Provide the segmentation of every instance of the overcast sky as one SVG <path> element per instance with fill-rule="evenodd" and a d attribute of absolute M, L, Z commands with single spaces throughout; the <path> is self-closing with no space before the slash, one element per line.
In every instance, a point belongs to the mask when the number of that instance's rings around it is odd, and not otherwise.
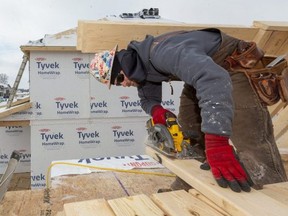
<path fill-rule="evenodd" d="M 96 20 L 104 17 L 107 15 L 118 15 L 124 12 L 129 12 L 136 13 L 144 8 L 159 7 L 161 17 L 168 19 L 190 23 L 205 24 L 222 24 L 252 26 L 254 20 L 283 21 L 288 21 L 288 0 L 206 0 L 16 0 L 1 0 L 0 13 L 0 73 L 4 73 L 8 75 L 8 82 L 12 87 L 22 61 L 23 54 L 20 49 L 20 45 L 25 45 L 28 41 L 43 38 L 45 34 L 53 34 L 77 27 L 78 20 Z M 20 88 L 29 88 L 29 74 L 27 66 L 20 84 Z"/>

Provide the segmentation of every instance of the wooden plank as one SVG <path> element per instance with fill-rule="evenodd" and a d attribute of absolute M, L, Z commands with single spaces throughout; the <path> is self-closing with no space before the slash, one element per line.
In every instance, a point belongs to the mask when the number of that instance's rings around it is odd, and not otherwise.
<path fill-rule="evenodd" d="M 80 37 L 77 42 L 77 50 L 80 50 L 84 53 L 93 53 L 113 48 L 118 43 L 119 49 L 126 48 L 128 44 L 131 40 L 143 40 L 147 34 L 155 35 L 156 36 L 167 32 L 181 30 L 192 30 L 205 28 L 210 27 L 216 27 L 233 36 L 247 40 L 252 40 L 257 33 L 258 29 L 254 28 L 241 27 L 237 26 L 222 26 L 200 25 L 196 25 L 180 23 L 153 23 L 149 22 L 145 23 L 129 22 L 122 22 L 100 21 L 78 21 L 77 35 L 79 31 Z"/>
<path fill-rule="evenodd" d="M 264 48 L 267 42 L 270 38 L 272 33 L 273 33 L 273 31 L 269 31 L 260 29 L 259 30 L 253 39 L 253 41 L 257 43 L 258 46 L 265 51 Z"/>
<path fill-rule="evenodd" d="M 271 118 L 272 118 L 280 111 L 284 108 L 285 108 L 286 104 L 286 103 L 281 102 L 283 101 L 279 101 L 279 102 L 271 106 L 268 106 L 268 108 Z"/>
<path fill-rule="evenodd" d="M 279 49 L 276 54 L 278 56 L 284 54 L 288 54 L 288 36 L 282 45 Z"/>
<path fill-rule="evenodd" d="M 30 124 L 30 120 L 21 120 L 17 121 L 0 121 L 0 127 L 6 127 L 11 126 L 9 127 L 14 126 L 29 126 Z"/>
<path fill-rule="evenodd" d="M 14 113 L 15 113 L 26 110 L 32 107 L 32 102 L 28 102 L 28 103 L 21 104 L 16 106 L 11 107 L 7 109 L 5 108 L 1 108 L 0 111 L 0 118 L 3 118 L 8 116 Z"/>
<path fill-rule="evenodd" d="M 284 148 L 279 148 L 279 150 L 281 157 L 282 161 L 287 162 L 288 162 L 288 147 Z"/>
<path fill-rule="evenodd" d="M 227 216 L 231 216 L 231 215 L 222 209 L 209 199 L 198 191 L 194 189 L 190 189 L 189 192 L 192 195 L 198 199 L 206 203 L 215 209 L 223 215 Z"/>
<path fill-rule="evenodd" d="M 280 31 L 274 31 L 271 35 L 269 39 L 263 48 L 264 49 L 266 54 L 269 55 L 275 55 L 279 54 L 279 51 L 283 45 L 286 41 L 288 37 L 288 32 Z M 280 53 L 280 54 L 284 54 L 288 51 L 283 52 L 285 53 Z"/>
<path fill-rule="evenodd" d="M 68 203 L 64 204 L 64 211 L 66 216 L 92 216 L 115 216 L 115 215 L 109 205 L 105 199 L 96 199 L 98 200 L 79 201 L 81 202 Z"/>
<path fill-rule="evenodd" d="M 152 197 L 153 200 L 167 215 L 172 216 L 180 216 L 178 215 L 185 216 L 197 215 L 206 216 L 223 216 L 223 214 L 222 214 L 210 206 L 206 203 L 196 198 L 190 194 L 183 190 L 177 190 L 179 191 L 168 192 L 153 194 Z"/>
<path fill-rule="evenodd" d="M 279 137 L 276 141 L 277 146 L 280 148 L 287 148 L 288 146 L 288 134 L 286 131 L 286 133 Z"/>
<path fill-rule="evenodd" d="M 247 193 L 246 192 L 236 193 L 232 191 L 228 188 L 222 188 L 218 186 L 213 177 L 210 171 L 204 171 L 199 168 L 200 162 L 193 160 L 184 160 L 170 159 L 149 147 L 146 147 L 146 153 L 151 156 L 156 160 L 162 163 L 166 167 L 205 196 L 210 198 L 213 202 L 233 216 L 245 216 L 249 215 L 253 216 L 256 215 L 269 216 L 276 215 L 278 216 L 283 215 L 287 215 L 288 210 L 288 206 L 285 205 L 268 196 L 265 196 L 264 194 L 252 189 L 251 192 Z M 266 208 L 262 209 L 264 205 Z"/>
<path fill-rule="evenodd" d="M 108 200 L 108 202 L 113 210 L 117 216 L 149 216 L 163 216 L 165 215 L 163 211 L 147 196 L 143 194 L 139 195 L 138 195 L 126 197 L 110 200 Z"/>
<path fill-rule="evenodd" d="M 20 46 L 20 48 L 22 52 L 37 51 L 50 51 L 55 52 L 53 51 L 66 52 L 73 52 L 77 51 L 76 46 L 34 46 L 22 45 L 24 46 Z"/>
<path fill-rule="evenodd" d="M 277 114 L 273 116 L 272 121 L 273 121 L 274 129 L 274 134 L 276 141 L 277 142 L 280 137 L 284 135 L 286 135 L 286 133 L 288 129 L 288 107 L 285 107 L 285 109 L 279 110 Z"/>
<path fill-rule="evenodd" d="M 280 183 L 265 185 L 262 190 L 259 191 L 261 192 L 271 197 L 272 197 L 280 202 L 285 203 L 283 204 L 288 205 L 288 182 L 282 182 Z M 287 213 L 288 215 L 288 212 Z"/>
<path fill-rule="evenodd" d="M 264 30 L 269 30 L 284 31 L 288 31 L 288 22 L 282 21 L 284 22 L 276 21 L 254 21 L 253 24 L 254 27 L 257 27 Z"/>

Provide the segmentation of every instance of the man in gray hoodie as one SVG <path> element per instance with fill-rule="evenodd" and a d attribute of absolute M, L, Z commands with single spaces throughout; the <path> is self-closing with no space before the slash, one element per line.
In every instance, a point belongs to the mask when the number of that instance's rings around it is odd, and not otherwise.
<path fill-rule="evenodd" d="M 178 119 L 184 130 L 193 130 L 199 132 L 206 154 L 206 158 L 215 179 L 219 186 L 224 187 L 229 186 L 234 192 L 250 191 L 250 177 L 256 189 L 265 184 L 287 181 L 286 174 L 274 139 L 272 122 L 266 106 L 262 104 L 256 93 L 252 89 L 246 76 L 241 72 L 229 71 L 225 59 L 235 51 L 243 41 L 229 36 L 217 29 L 203 29 L 201 30 L 172 32 L 155 37 L 149 35 L 141 42 L 131 41 L 126 49 L 118 51 L 116 46 L 113 50 L 96 54 L 90 65 L 91 73 L 99 82 L 110 85 L 120 85 L 126 87 L 133 86 L 137 87 L 142 107 L 145 112 L 151 115 L 155 124 L 166 124 L 166 113 L 174 114 L 161 106 L 162 96 L 162 82 L 168 82 L 179 79 L 185 83 L 180 98 L 180 105 Z M 234 154 L 234 147 L 239 157 L 246 170 L 242 166 Z M 235 147 L 229 144 L 230 139 Z"/>

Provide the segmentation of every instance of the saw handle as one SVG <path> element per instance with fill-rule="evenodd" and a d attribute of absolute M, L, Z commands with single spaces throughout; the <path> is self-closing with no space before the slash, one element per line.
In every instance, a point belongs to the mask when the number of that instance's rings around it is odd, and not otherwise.
<path fill-rule="evenodd" d="M 155 105 L 152 109 L 151 113 L 154 125 L 155 124 L 161 124 L 167 126 L 167 119 L 170 119 L 168 118 L 173 117 L 175 119 L 177 118 L 175 114 L 174 114 L 170 111 L 164 108 L 160 105 Z"/>

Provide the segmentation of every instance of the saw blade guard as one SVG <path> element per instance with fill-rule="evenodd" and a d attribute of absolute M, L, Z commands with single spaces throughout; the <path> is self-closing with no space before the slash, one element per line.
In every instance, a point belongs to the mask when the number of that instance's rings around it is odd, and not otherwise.
<path fill-rule="evenodd" d="M 173 139 L 169 131 L 166 126 L 165 126 L 161 124 L 155 124 L 153 128 L 153 132 L 152 130 L 150 134 L 150 139 L 154 145 L 161 143 L 165 146 L 162 146 L 166 148 L 174 149 L 174 144 Z"/>

